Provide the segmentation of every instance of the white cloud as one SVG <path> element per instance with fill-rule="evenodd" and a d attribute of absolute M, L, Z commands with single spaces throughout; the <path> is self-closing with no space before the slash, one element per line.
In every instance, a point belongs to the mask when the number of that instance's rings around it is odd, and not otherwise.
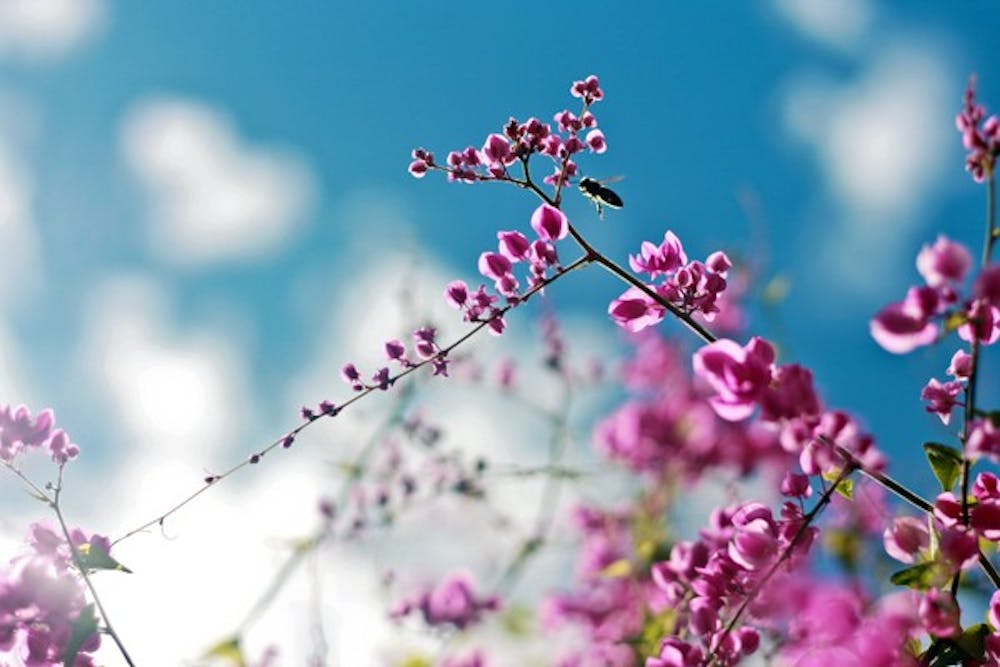
<path fill-rule="evenodd" d="M 947 161 L 949 145 L 955 140 L 951 117 L 957 102 L 946 56 L 930 46 L 895 45 L 875 55 L 870 66 L 854 81 L 841 85 L 819 76 L 799 77 L 788 86 L 784 100 L 784 125 L 791 136 L 813 149 L 829 193 L 836 206 L 840 222 L 829 226 L 822 244 L 825 260 L 854 288 L 876 287 L 882 278 L 872 271 L 897 269 L 898 253 L 910 243 L 909 234 L 922 220 L 920 212 L 934 194 Z"/>
<path fill-rule="evenodd" d="M 129 111 L 122 125 L 121 140 L 126 162 L 135 172 L 152 204 L 150 239 L 152 249 L 164 259 L 180 265 L 196 265 L 220 261 L 258 258 L 281 248 L 311 209 L 316 187 L 314 177 L 302 160 L 289 150 L 251 146 L 239 136 L 230 118 L 199 101 L 165 97 L 143 100 Z"/>
<path fill-rule="evenodd" d="M 26 157 L 39 131 L 39 112 L 33 103 L 18 95 L 0 92 L 0 246 L 3 250 L 3 260 L 0 264 L 0 306 L 21 299 L 40 283 L 41 246 L 34 220 L 35 177 Z"/>
<path fill-rule="evenodd" d="M 774 0 L 774 7 L 783 18 L 808 37 L 830 46 L 840 49 L 849 49 L 857 45 L 865 36 L 873 20 L 873 10 L 868 0 Z"/>
<path fill-rule="evenodd" d="M 169 319 L 171 303 L 163 289 L 147 279 L 120 277 L 101 286 L 92 294 L 85 334 L 81 347 L 81 357 L 91 376 L 92 386 L 103 392 L 122 425 L 131 452 L 159 452 L 172 458 L 204 463 L 236 437 L 243 414 L 248 411 L 245 371 L 234 342 L 220 332 L 204 331 L 182 334 L 175 333 Z"/>
<path fill-rule="evenodd" d="M 51 61 L 66 56 L 86 43 L 104 24 L 106 12 L 104 0 L 3 0 L 0 4 L 0 56 L 12 56 L 31 61 Z"/>

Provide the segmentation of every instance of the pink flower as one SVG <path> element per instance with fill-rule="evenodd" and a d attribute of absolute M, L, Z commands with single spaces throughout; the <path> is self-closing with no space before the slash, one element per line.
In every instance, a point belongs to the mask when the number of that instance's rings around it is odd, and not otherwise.
<path fill-rule="evenodd" d="M 582 98 L 586 104 L 601 100 L 603 97 L 603 92 L 600 87 L 598 77 L 591 75 L 582 81 L 574 81 L 570 91 L 572 96 Z"/>
<path fill-rule="evenodd" d="M 1000 339 L 1000 308 L 991 305 L 981 300 L 976 300 L 967 308 L 966 317 L 966 322 L 958 328 L 958 334 L 961 339 L 971 343 L 975 338 L 985 345 L 990 345 Z"/>
<path fill-rule="evenodd" d="M 957 396 L 962 392 L 963 386 L 961 382 L 957 381 L 942 383 L 932 377 L 921 393 L 921 399 L 927 401 L 926 411 L 937 415 L 946 426 L 950 422 L 951 412 L 957 403 Z"/>
<path fill-rule="evenodd" d="M 511 260 L 499 253 L 485 252 L 480 255 L 478 265 L 478 269 L 483 276 L 496 280 L 499 280 L 510 273 L 512 266 Z"/>
<path fill-rule="evenodd" d="M 771 383 L 775 352 L 773 346 L 762 338 L 754 337 L 743 347 L 728 339 L 722 339 L 703 347 L 694 355 L 693 362 L 695 374 L 705 380 L 715 391 L 716 395 L 710 398 L 710 403 L 720 417 L 729 421 L 740 421 L 751 414 L 758 400 Z"/>
<path fill-rule="evenodd" d="M 598 154 L 602 154 L 607 151 L 607 146 L 603 132 L 597 129 L 593 129 L 586 136 L 586 142 L 591 151 Z"/>
<path fill-rule="evenodd" d="M 891 557 L 904 563 L 913 564 L 917 556 L 922 550 L 927 549 L 930 543 L 930 537 L 926 520 L 913 517 L 902 517 L 894 520 L 891 526 L 885 529 L 883 536 L 883 543 L 886 551 Z"/>
<path fill-rule="evenodd" d="M 1000 462 L 1000 429 L 989 419 L 975 419 L 971 425 L 967 445 L 967 453 L 970 458 L 976 458 L 984 456 L 996 462 Z"/>
<path fill-rule="evenodd" d="M 501 254 L 512 262 L 519 262 L 527 259 L 531 244 L 525 236 L 517 231 L 501 231 L 497 233 L 499 243 L 499 249 Z"/>
<path fill-rule="evenodd" d="M 629 263 L 633 271 L 650 274 L 654 279 L 659 275 L 675 271 L 687 263 L 687 258 L 680 240 L 673 232 L 668 230 L 665 234 L 663 242 L 659 246 L 647 241 L 642 243 L 639 255 L 629 255 Z"/>
<path fill-rule="evenodd" d="M 502 135 L 498 134 L 490 134 L 487 138 L 482 149 L 482 155 L 486 162 L 491 166 L 502 166 L 512 164 L 516 158 L 513 153 L 507 139 Z"/>
<path fill-rule="evenodd" d="M 533 213 L 531 219 L 531 225 L 541 240 L 546 241 L 562 240 L 568 233 L 569 222 L 564 213 L 555 207 L 543 203 Z"/>
<path fill-rule="evenodd" d="M 931 588 L 921 599 L 918 609 L 918 613 L 920 620 L 927 632 L 936 637 L 951 637 L 959 631 L 959 610 L 954 598 L 949 593 L 940 591 L 936 588 Z"/>
<path fill-rule="evenodd" d="M 971 265 L 972 259 L 970 254 L 965 246 L 940 235 L 932 246 L 924 245 L 917 258 L 916 265 L 918 270 L 930 287 L 937 287 L 951 283 L 958 283 L 962 281 Z"/>
<path fill-rule="evenodd" d="M 971 355 L 963 350 L 958 350 L 953 356 L 946 372 L 957 379 L 967 379 L 971 373 Z"/>
<path fill-rule="evenodd" d="M 870 322 L 870 331 L 873 338 L 887 351 L 898 354 L 905 354 L 918 347 L 933 343 L 937 336 L 938 326 L 929 320 L 936 313 L 939 303 L 939 297 L 936 291 L 931 288 L 914 288 L 909 290 L 904 301 L 891 304 L 878 313 Z"/>
<path fill-rule="evenodd" d="M 629 331 L 635 333 L 661 322 L 665 314 L 665 309 L 636 287 L 631 287 L 619 297 L 610 303 L 608 311 L 615 323 Z"/>
<path fill-rule="evenodd" d="M 996 307 L 1000 307 L 1000 264 L 994 263 L 985 268 L 976 279 L 973 288 L 973 293 L 976 298 L 989 304 Z"/>
<path fill-rule="evenodd" d="M 457 309 L 461 309 L 465 305 L 468 300 L 468 288 L 465 282 L 460 280 L 450 282 L 446 285 L 445 292 L 445 298 L 449 305 Z"/>

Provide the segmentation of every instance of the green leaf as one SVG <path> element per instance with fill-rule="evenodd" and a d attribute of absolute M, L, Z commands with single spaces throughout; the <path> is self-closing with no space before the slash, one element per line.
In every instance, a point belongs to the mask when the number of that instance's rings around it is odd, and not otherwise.
<path fill-rule="evenodd" d="M 514 637 L 522 638 L 531 635 L 533 612 L 530 608 L 523 605 L 515 604 L 507 608 L 502 614 L 500 619 L 503 630 L 508 634 Z"/>
<path fill-rule="evenodd" d="M 78 655 L 83 644 L 98 631 L 98 621 L 94 609 L 94 604 L 90 603 L 82 609 L 73 623 L 72 630 L 63 655 L 63 663 L 70 666 L 75 664 Z"/>
<path fill-rule="evenodd" d="M 915 565 L 910 567 L 896 572 L 891 576 L 890 580 L 893 584 L 907 587 L 923 591 L 927 590 L 933 586 L 938 578 L 938 564 L 934 562 L 928 562 Z"/>
<path fill-rule="evenodd" d="M 960 477 L 962 466 L 964 461 L 962 453 L 958 449 L 934 442 L 928 442 L 924 444 L 924 451 L 932 470 L 942 487 L 942 491 L 950 491 Z"/>
<path fill-rule="evenodd" d="M 89 543 L 85 543 L 75 547 L 79 556 L 81 566 L 88 571 L 107 570 L 112 570 L 121 571 L 127 573 L 132 573 L 132 571 L 113 558 L 102 548 Z"/>
<path fill-rule="evenodd" d="M 963 631 L 958 637 L 937 639 L 933 642 L 924 655 L 924 661 L 931 667 L 951 667 L 981 661 L 985 656 L 985 639 L 990 633 L 989 627 L 984 624 L 979 624 L 970 627 Z"/>
<path fill-rule="evenodd" d="M 968 628 L 958 637 L 952 640 L 958 645 L 968 658 L 978 661 L 984 659 L 985 655 L 985 639 L 990 633 L 989 627 L 985 624 L 977 624 Z"/>
<path fill-rule="evenodd" d="M 853 481 L 849 478 L 845 478 L 838 483 L 836 490 L 836 492 L 849 500 L 853 500 Z"/>
<path fill-rule="evenodd" d="M 221 641 L 206 651 L 203 657 L 208 658 L 217 658 L 228 661 L 237 667 L 245 667 L 246 661 L 242 652 L 240 638 L 235 636 Z"/>

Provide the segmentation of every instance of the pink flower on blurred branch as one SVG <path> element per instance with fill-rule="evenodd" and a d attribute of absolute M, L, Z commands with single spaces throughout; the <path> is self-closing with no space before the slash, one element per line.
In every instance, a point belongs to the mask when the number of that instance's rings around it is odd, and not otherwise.
<path fill-rule="evenodd" d="M 968 249 L 962 244 L 953 241 L 940 234 L 933 245 L 924 245 L 917 258 L 916 263 L 917 269 L 926 282 L 928 286 L 937 287 L 951 283 L 959 283 L 963 280 L 971 265 L 972 259 Z"/>
<path fill-rule="evenodd" d="M 754 337 L 743 347 L 728 339 L 722 339 L 703 347 L 694 355 L 693 362 L 695 374 L 703 379 L 715 390 L 716 394 L 709 402 L 721 418 L 731 421 L 739 421 L 750 416 L 757 402 L 770 384 L 776 355 L 772 345 L 759 337 Z"/>
<path fill-rule="evenodd" d="M 907 353 L 919 347 L 931 344 L 937 337 L 938 325 L 929 320 L 938 312 L 940 301 L 937 291 L 929 287 L 921 288 L 911 287 L 904 301 L 888 305 L 870 321 L 870 331 L 873 338 L 887 351 L 898 354 Z"/>

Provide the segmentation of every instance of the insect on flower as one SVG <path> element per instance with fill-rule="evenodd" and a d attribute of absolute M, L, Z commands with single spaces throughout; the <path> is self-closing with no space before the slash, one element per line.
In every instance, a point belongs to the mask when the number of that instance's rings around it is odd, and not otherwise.
<path fill-rule="evenodd" d="M 578 186 L 582 194 L 593 202 L 596 206 L 599 218 L 603 220 L 603 207 L 613 208 L 617 209 L 623 207 L 623 201 L 617 193 L 604 185 L 605 183 L 619 181 L 620 177 L 602 180 L 598 180 L 587 177 L 582 177 Z"/>

